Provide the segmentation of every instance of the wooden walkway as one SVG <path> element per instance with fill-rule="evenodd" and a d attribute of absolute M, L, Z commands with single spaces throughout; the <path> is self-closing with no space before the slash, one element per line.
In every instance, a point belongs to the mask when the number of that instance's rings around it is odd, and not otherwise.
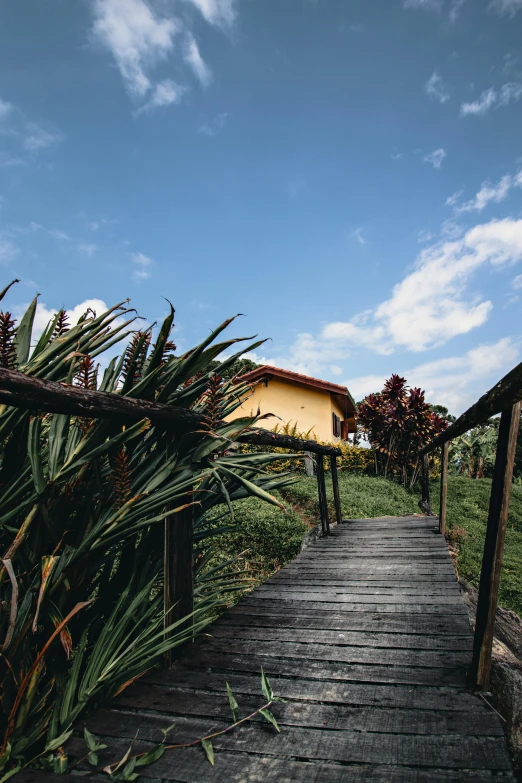
<path fill-rule="evenodd" d="M 410 782 L 514 780 L 500 721 L 482 698 L 465 691 L 465 671 L 470 659 L 472 634 L 445 542 L 435 530 L 435 518 L 405 517 L 358 520 L 332 528 L 332 535 L 311 545 L 298 557 L 208 628 L 209 637 L 199 640 L 172 671 L 156 670 L 127 690 L 109 708 L 99 712 L 86 724 L 111 747 L 107 760 L 116 761 L 139 729 L 137 749 L 162 738 L 159 729 L 177 722 L 168 740 L 185 743 L 231 723 L 224 682 L 229 681 L 244 716 L 263 704 L 259 672 L 263 666 L 276 693 L 288 701 L 272 708 L 281 726 L 281 734 L 259 720 L 215 741 L 216 767 L 209 766 L 200 747 L 168 752 L 139 779 L 151 783 L 272 783 Z"/>

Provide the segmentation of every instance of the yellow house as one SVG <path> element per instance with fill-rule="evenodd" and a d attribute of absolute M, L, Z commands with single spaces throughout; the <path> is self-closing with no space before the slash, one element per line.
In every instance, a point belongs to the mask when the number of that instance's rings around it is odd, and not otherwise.
<path fill-rule="evenodd" d="M 297 430 L 304 433 L 311 429 L 318 440 L 332 442 L 347 438 L 348 434 L 356 431 L 355 417 L 356 411 L 355 403 L 347 387 L 271 366 L 263 365 L 250 372 L 238 377 L 237 381 L 251 384 L 252 392 L 230 418 L 255 415 L 259 407 L 261 413 L 270 413 L 275 415 L 264 420 L 260 425 L 269 429 L 288 422 L 297 423 Z"/>

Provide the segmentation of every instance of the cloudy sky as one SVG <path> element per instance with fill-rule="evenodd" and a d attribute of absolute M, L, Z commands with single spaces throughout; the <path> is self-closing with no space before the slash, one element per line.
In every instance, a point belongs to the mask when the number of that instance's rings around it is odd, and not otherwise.
<path fill-rule="evenodd" d="M 254 358 L 348 385 L 357 400 L 380 385 L 394 371 L 426 389 L 429 399 L 460 412 L 522 358 L 522 0 L 45 0 L 21 0 L 0 3 L 0 268 L 3 284 L 20 277 L 6 304 L 16 312 L 40 291 L 39 324 L 61 305 L 81 313 L 87 301 L 99 309 L 128 297 L 149 323 L 164 316 L 167 296 L 177 308 L 177 344 L 187 349 L 229 314 L 245 313 L 235 332 L 272 338 Z"/>

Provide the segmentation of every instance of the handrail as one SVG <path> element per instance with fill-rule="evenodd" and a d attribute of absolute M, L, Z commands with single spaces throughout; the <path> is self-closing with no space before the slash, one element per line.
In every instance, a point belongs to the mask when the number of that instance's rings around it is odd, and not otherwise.
<path fill-rule="evenodd" d="M 187 408 L 133 398 L 109 392 L 89 390 L 58 382 L 45 380 L 16 371 L 0 368 L 0 403 L 25 409 L 81 416 L 91 418 L 114 418 L 129 422 L 147 418 L 154 424 L 183 431 L 208 427 L 208 423 L 205 417 Z M 306 451 L 331 456 L 341 456 L 341 451 L 334 447 L 325 446 L 314 441 L 304 440 L 283 434 L 270 432 L 261 428 L 254 428 L 238 437 L 238 441 L 257 445 L 274 446 L 299 451 Z"/>
<path fill-rule="evenodd" d="M 522 393 L 522 362 L 508 373 L 444 431 L 418 452 L 422 460 L 422 498 L 420 505 L 426 514 L 431 514 L 429 479 L 429 454 L 438 447 L 442 447 L 441 460 L 441 482 L 439 520 L 439 532 L 445 534 L 447 505 L 448 453 L 450 441 L 478 425 L 484 424 L 494 415 L 501 413 L 499 428 L 480 578 L 477 606 L 472 661 L 469 674 L 470 686 L 485 690 L 489 687 L 494 630 L 505 539 L 511 492 L 516 445 L 520 421 Z"/>
<path fill-rule="evenodd" d="M 522 361 L 508 373 L 453 423 L 426 446 L 420 450 L 420 456 L 429 453 L 438 447 L 478 425 L 486 423 L 489 418 L 512 406 L 522 399 Z"/>

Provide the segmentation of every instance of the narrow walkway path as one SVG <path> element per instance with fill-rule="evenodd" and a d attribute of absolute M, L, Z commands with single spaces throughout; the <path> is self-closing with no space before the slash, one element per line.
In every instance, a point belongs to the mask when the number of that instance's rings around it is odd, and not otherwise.
<path fill-rule="evenodd" d="M 434 518 L 410 517 L 359 520 L 333 528 L 331 538 L 321 539 L 209 627 L 210 637 L 200 640 L 172 671 L 155 671 L 124 692 L 114 703 L 87 722 L 90 729 L 110 746 L 110 760 L 115 760 L 139 728 L 139 741 L 159 741 L 160 730 L 176 720 L 172 741 L 185 742 L 226 726 L 231 721 L 224 684 L 228 680 L 244 715 L 262 705 L 259 671 L 263 666 L 276 693 L 288 701 L 273 708 L 281 727 L 280 735 L 261 720 L 215 741 L 216 763 L 212 769 L 200 748 L 170 752 L 145 772 L 147 782 L 172 781 L 179 783 L 333 783 L 365 781 L 408 782 L 513 780 L 500 720 L 481 698 L 465 691 L 465 671 L 470 659 L 472 635 L 446 545 L 436 530 Z"/>

